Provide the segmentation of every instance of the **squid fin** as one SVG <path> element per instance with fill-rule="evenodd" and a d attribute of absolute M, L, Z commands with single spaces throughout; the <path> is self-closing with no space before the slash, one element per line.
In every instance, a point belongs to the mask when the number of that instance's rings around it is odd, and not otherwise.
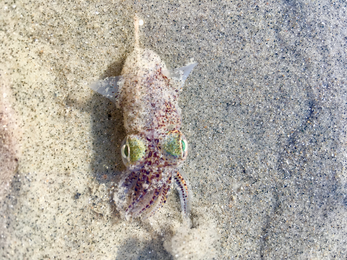
<path fill-rule="evenodd" d="M 105 79 L 95 82 L 90 86 L 91 89 L 107 98 L 113 102 L 116 103 L 119 92 L 119 83 L 122 78 L 121 76 L 116 76 L 118 77 L 109 77 Z"/>
<path fill-rule="evenodd" d="M 167 77 L 175 80 L 180 82 L 181 88 L 186 80 L 193 69 L 198 63 L 194 62 L 196 63 L 193 63 L 183 67 L 174 69 L 172 70 L 163 70 L 163 74 Z"/>

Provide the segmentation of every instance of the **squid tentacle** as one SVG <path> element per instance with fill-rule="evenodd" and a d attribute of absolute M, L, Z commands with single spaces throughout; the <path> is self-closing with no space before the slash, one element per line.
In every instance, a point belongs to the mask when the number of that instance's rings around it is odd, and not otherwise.
<path fill-rule="evenodd" d="M 130 194 L 133 190 L 134 187 L 137 183 L 139 174 L 135 172 L 131 172 L 128 176 L 121 181 L 119 185 L 119 189 L 117 193 L 119 195 L 114 197 L 118 210 L 120 210 L 124 209 L 128 206 Z"/>
<path fill-rule="evenodd" d="M 149 205 L 152 200 L 157 197 L 159 193 L 157 189 L 152 189 L 143 196 L 141 200 L 137 203 L 128 211 L 127 212 L 128 215 L 131 215 L 132 218 L 142 215 L 143 210 L 146 209 L 146 206 Z"/>
<path fill-rule="evenodd" d="M 179 194 L 181 204 L 182 212 L 182 213 L 184 217 L 188 217 L 190 213 L 190 208 L 191 204 L 190 197 L 190 192 L 189 185 L 183 176 L 183 175 L 182 171 L 181 173 L 177 171 L 173 175 L 175 176 L 173 176 L 176 182 L 176 188 Z"/>
<path fill-rule="evenodd" d="M 150 202 L 143 208 L 139 214 L 141 214 L 143 218 L 144 219 L 148 218 L 152 211 L 157 208 L 158 202 L 159 204 L 161 200 L 163 195 L 163 191 L 165 190 L 165 185 L 158 189 L 156 189 L 157 193 L 153 196 Z"/>
<path fill-rule="evenodd" d="M 143 206 L 139 207 L 138 206 L 136 211 L 131 213 L 133 217 L 142 216 L 142 218 L 146 218 L 147 217 L 147 213 L 145 213 L 149 211 L 151 212 L 153 208 L 155 208 L 157 204 L 161 199 L 165 185 L 161 187 L 153 189 L 153 193 L 152 191 L 151 194 L 153 196 L 148 196 L 146 201 L 142 201 L 141 204 Z"/>
<path fill-rule="evenodd" d="M 161 192 L 156 203 L 153 206 L 144 216 L 144 218 L 150 217 L 153 216 L 154 213 L 165 204 L 167 199 L 167 195 L 169 191 L 170 190 L 172 177 L 170 176 L 166 184 L 162 187 Z"/>

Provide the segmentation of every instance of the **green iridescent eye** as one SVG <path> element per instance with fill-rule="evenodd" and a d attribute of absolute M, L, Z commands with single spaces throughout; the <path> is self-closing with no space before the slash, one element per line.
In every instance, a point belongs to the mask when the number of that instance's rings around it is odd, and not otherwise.
<path fill-rule="evenodd" d="M 166 153 L 176 158 L 182 158 L 186 157 L 188 145 L 186 140 L 185 140 L 183 135 L 180 131 L 176 130 L 168 133 L 165 139 L 163 147 Z"/>
<path fill-rule="evenodd" d="M 182 148 L 183 152 L 187 151 L 186 150 L 186 146 L 187 148 L 185 140 L 181 140 Z"/>
<path fill-rule="evenodd" d="M 122 154 L 126 157 L 128 157 L 128 152 L 129 154 L 128 149 L 129 149 L 128 145 L 124 145 L 122 149 L 123 149 L 122 152 Z"/>
<path fill-rule="evenodd" d="M 139 139 L 135 138 L 129 138 L 128 141 L 129 146 L 130 150 L 130 160 L 131 162 L 135 162 L 142 158 L 145 154 L 145 151 L 146 149 L 143 141 Z"/>
<path fill-rule="evenodd" d="M 127 136 L 124 141 L 121 149 L 121 153 L 124 164 L 127 165 L 135 163 L 141 159 L 145 154 L 146 150 L 146 147 L 144 141 L 140 138 L 136 136 Z"/>
<path fill-rule="evenodd" d="M 180 141 L 180 137 L 178 133 L 173 133 L 168 135 L 165 141 L 164 146 L 165 151 L 171 155 L 178 157 L 181 155 L 181 148 Z"/>

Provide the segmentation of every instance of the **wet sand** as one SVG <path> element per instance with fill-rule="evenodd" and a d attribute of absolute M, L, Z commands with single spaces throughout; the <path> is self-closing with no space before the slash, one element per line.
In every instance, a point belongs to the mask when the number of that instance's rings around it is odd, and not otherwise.
<path fill-rule="evenodd" d="M 85 2 L 18 1 L 0 3 L 0 18 L 2 22 L 0 53 L 0 74 L 12 92 L 11 106 L 19 121 L 21 154 L 9 189 L 0 203 L 0 259 L 285 259 L 343 259 L 347 254 L 347 200 L 346 196 L 347 178 L 345 170 L 346 118 L 346 4 L 326 1 L 247 1 L 180 1 L 145 1 Z M 142 20 L 140 45 L 157 52 L 169 68 L 182 67 L 193 59 L 199 63 L 187 80 L 180 98 L 183 120 L 182 130 L 189 142 L 190 153 L 183 167 L 190 182 L 192 191 L 192 229 L 182 223 L 178 193 L 172 192 L 164 208 L 149 220 L 128 222 L 121 219 L 112 202 L 112 188 L 117 182 L 124 167 L 119 153 L 121 141 L 125 136 L 121 111 L 105 98 L 91 91 L 89 87 L 96 80 L 119 75 L 125 58 L 133 49 L 133 18 L 135 12 Z"/>

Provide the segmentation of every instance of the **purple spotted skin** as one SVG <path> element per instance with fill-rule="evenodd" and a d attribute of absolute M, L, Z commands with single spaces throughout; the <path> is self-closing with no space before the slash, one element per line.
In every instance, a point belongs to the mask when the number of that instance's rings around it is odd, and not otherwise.
<path fill-rule="evenodd" d="M 127 169 L 123 174 L 124 176 L 120 182 L 114 196 L 114 200 L 119 211 L 126 219 L 139 217 L 146 218 L 154 214 L 166 201 L 173 181 L 175 183 L 180 196 L 183 215 L 188 217 L 189 211 L 189 189 L 187 183 L 178 169 L 187 156 L 187 142 L 183 134 L 180 130 L 181 124 L 181 113 L 178 103 L 179 94 L 181 85 L 164 73 L 166 67 L 158 55 L 152 51 L 135 47 L 134 51 L 128 57 L 122 70 L 122 79 L 119 84 L 119 94 L 117 104 L 123 111 L 125 128 L 127 133 L 127 138 L 132 138 L 140 141 L 145 148 L 143 155 L 139 160 L 126 162 Z M 177 143 L 173 142 L 179 153 L 173 155 L 167 152 L 165 143 L 169 135 L 178 139 Z M 127 156 L 131 149 L 123 151 L 123 155 Z M 121 148 L 126 149 L 127 145 Z"/>

